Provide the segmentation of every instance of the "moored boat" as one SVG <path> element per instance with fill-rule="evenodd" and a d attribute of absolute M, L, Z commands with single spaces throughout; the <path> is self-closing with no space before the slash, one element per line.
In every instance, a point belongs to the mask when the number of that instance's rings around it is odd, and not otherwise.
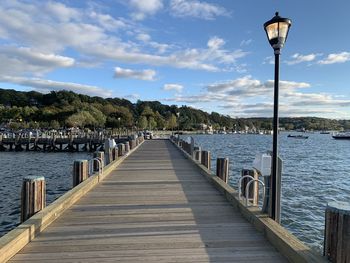
<path fill-rule="evenodd" d="M 290 133 L 287 137 L 291 138 L 302 139 L 308 139 L 309 137 L 310 136 L 300 135 L 292 135 Z"/>
<path fill-rule="evenodd" d="M 340 132 L 342 133 L 337 133 L 332 135 L 333 138 L 336 139 L 350 140 L 350 132 Z"/>

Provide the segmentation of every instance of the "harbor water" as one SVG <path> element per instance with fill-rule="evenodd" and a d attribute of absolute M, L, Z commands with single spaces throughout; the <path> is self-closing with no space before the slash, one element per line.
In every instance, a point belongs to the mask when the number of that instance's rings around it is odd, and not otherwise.
<path fill-rule="evenodd" d="M 33 152 L 0 152 L 0 237 L 15 227 L 20 223 L 20 199 L 22 182 L 22 178 L 26 176 L 44 176 L 46 181 L 46 190 L 47 204 L 51 203 L 66 192 L 72 188 L 72 173 L 73 161 L 76 159 L 92 159 L 91 154 L 82 152 L 78 153 L 55 153 Z"/>

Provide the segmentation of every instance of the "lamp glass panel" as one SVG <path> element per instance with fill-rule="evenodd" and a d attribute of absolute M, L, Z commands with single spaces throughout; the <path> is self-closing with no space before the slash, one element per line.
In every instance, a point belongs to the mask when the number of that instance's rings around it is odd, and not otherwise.
<path fill-rule="evenodd" d="M 280 33 L 279 31 L 279 37 L 284 38 L 286 38 L 288 33 L 289 25 L 289 23 L 285 22 L 280 22 L 279 25 L 280 28 L 279 29 Z"/>
<path fill-rule="evenodd" d="M 269 24 L 271 25 L 266 26 L 266 30 L 269 40 L 276 38 L 278 38 L 278 23 L 272 23 L 274 24 Z"/>

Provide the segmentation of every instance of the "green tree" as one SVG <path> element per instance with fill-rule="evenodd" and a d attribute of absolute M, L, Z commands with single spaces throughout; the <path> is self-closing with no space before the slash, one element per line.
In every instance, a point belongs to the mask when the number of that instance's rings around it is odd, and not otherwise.
<path fill-rule="evenodd" d="M 173 114 L 171 114 L 168 118 L 166 122 L 167 126 L 168 129 L 172 130 L 177 127 L 177 119 L 175 115 Z"/>
<path fill-rule="evenodd" d="M 146 117 L 145 116 L 141 116 L 138 121 L 138 128 L 142 130 L 146 129 L 148 125 L 148 122 Z"/>
<path fill-rule="evenodd" d="M 150 130 L 153 130 L 155 127 L 156 129 L 157 123 L 153 117 L 150 117 L 148 121 L 148 126 Z"/>

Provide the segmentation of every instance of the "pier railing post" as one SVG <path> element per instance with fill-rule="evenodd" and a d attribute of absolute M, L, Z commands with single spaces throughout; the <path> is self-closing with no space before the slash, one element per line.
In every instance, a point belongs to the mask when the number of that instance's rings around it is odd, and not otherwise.
<path fill-rule="evenodd" d="M 21 222 L 23 222 L 44 208 L 46 204 L 46 187 L 45 178 L 42 176 L 28 176 L 23 178 L 22 188 L 21 195 Z"/>
<path fill-rule="evenodd" d="M 73 164 L 73 187 L 77 186 L 79 184 L 88 178 L 89 170 L 89 165 L 88 160 L 75 160 Z"/>
<path fill-rule="evenodd" d="M 227 158 L 217 158 L 216 171 L 216 175 L 222 180 L 226 183 L 228 183 L 229 171 L 229 159 Z"/>
<path fill-rule="evenodd" d="M 254 182 L 253 185 L 249 187 L 249 193 L 248 197 L 254 201 L 252 202 L 254 206 L 258 205 L 259 195 L 259 184 L 258 182 Z M 248 175 L 253 177 L 256 181 L 257 180 L 259 176 L 256 170 L 252 169 L 242 169 L 241 173 L 241 177 Z M 253 179 L 250 178 L 246 178 L 242 179 L 241 190 L 242 188 L 242 196 L 246 197 L 246 187 L 248 183 Z"/>
<path fill-rule="evenodd" d="M 350 203 L 342 202 L 330 202 L 327 206 L 325 214 L 325 227 L 324 250 L 324 254 L 331 262 L 338 263 L 350 263 Z"/>
<path fill-rule="evenodd" d="M 100 158 L 102 166 L 103 167 L 105 166 L 105 162 L 104 153 L 103 151 L 98 151 L 93 153 L 93 158 Z M 98 172 L 101 167 L 99 167 L 99 164 L 97 160 L 94 160 L 93 163 L 93 171 L 96 172 L 96 171 Z"/>
<path fill-rule="evenodd" d="M 122 143 L 120 143 L 116 146 L 118 146 L 118 156 L 123 156 L 124 152 L 123 150 L 124 146 Z"/>
<path fill-rule="evenodd" d="M 124 145 L 125 153 L 128 153 L 130 150 L 130 146 L 129 142 L 125 142 Z"/>
<path fill-rule="evenodd" d="M 194 151 L 193 158 L 197 161 L 201 161 L 201 147 L 194 147 Z"/>
<path fill-rule="evenodd" d="M 210 151 L 202 151 L 201 156 L 201 164 L 204 165 L 209 171 L 211 168 L 211 158 Z"/>

